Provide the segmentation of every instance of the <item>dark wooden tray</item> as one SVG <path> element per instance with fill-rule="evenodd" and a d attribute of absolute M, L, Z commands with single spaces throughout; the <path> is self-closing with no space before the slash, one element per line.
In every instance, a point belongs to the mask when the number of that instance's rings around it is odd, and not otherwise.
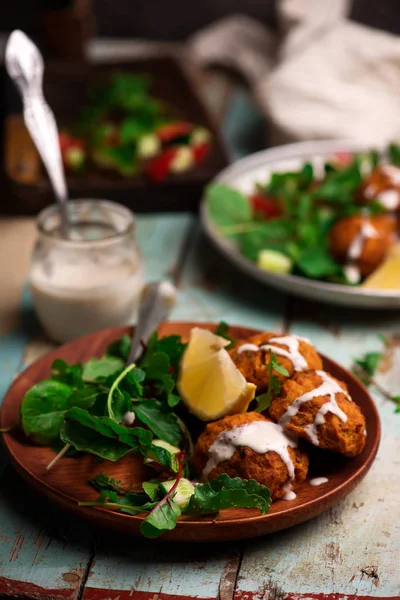
<path fill-rule="evenodd" d="M 56 116 L 59 125 L 71 123 L 79 114 L 86 101 L 89 90 L 92 86 L 107 80 L 112 72 L 118 70 L 149 74 L 152 81 L 152 92 L 158 97 L 174 106 L 187 119 L 212 131 L 214 147 L 203 163 L 186 173 L 172 176 L 160 184 L 151 183 L 142 175 L 126 178 L 100 170 L 89 171 L 83 176 L 68 174 L 67 180 L 71 198 L 105 198 L 120 202 L 139 212 L 189 210 L 196 210 L 205 184 L 213 178 L 227 163 L 226 153 L 219 132 L 190 81 L 177 61 L 170 57 L 142 59 L 127 63 L 108 63 L 104 65 L 90 65 L 82 63 L 49 63 L 46 67 L 44 82 L 45 95 Z M 4 170 L 12 198 L 12 212 L 33 214 L 54 201 L 48 180 L 40 165 L 36 151 L 33 147 L 20 115 L 12 114 L 6 120 Z"/>

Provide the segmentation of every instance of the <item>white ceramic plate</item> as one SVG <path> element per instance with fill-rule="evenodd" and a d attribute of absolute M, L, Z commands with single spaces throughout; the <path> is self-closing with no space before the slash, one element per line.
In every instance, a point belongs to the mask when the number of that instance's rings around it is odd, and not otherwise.
<path fill-rule="evenodd" d="M 206 233 L 225 256 L 244 271 L 266 284 L 288 293 L 318 301 L 346 306 L 387 309 L 400 309 L 400 291 L 392 290 L 369 290 L 361 288 L 308 279 L 304 277 L 289 274 L 285 275 L 269 272 L 261 269 L 255 264 L 243 257 L 233 243 L 222 236 L 217 230 L 209 218 L 204 198 L 201 207 L 201 217 Z M 300 168 L 304 162 L 311 162 L 316 170 L 321 169 L 326 159 L 336 152 L 357 152 L 369 150 L 369 146 L 345 140 L 341 141 L 317 141 L 297 143 L 260 151 L 237 162 L 222 171 L 213 181 L 234 187 L 246 194 L 253 192 L 255 182 L 267 182 L 272 172 L 283 172 Z"/>

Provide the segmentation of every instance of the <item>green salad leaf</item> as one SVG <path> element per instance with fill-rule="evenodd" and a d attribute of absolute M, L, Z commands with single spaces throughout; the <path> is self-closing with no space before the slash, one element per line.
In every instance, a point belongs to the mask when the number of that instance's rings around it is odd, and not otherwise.
<path fill-rule="evenodd" d="M 83 387 L 83 373 L 84 365 L 80 363 L 69 365 L 64 359 L 57 358 L 53 363 L 51 369 L 51 379 L 64 383 L 74 388 Z"/>
<path fill-rule="evenodd" d="M 230 336 L 229 333 L 230 327 L 225 321 L 221 321 L 218 325 L 215 331 L 215 334 L 225 339 L 231 343 L 225 348 L 228 350 L 234 345 L 235 341 L 235 339 Z"/>
<path fill-rule="evenodd" d="M 250 222 L 252 218 L 250 205 L 245 196 L 238 191 L 222 184 L 210 184 L 206 189 L 206 201 L 209 214 L 212 221 L 216 226 L 221 228 Z"/>
<path fill-rule="evenodd" d="M 124 362 L 122 359 L 115 356 L 110 356 L 106 355 L 100 359 L 94 358 L 87 362 L 83 367 L 83 378 L 88 379 L 95 380 L 100 379 L 104 379 L 114 374 L 124 368 Z"/>
<path fill-rule="evenodd" d="M 281 383 L 278 377 L 274 373 L 274 371 L 286 377 L 289 377 L 289 372 L 279 363 L 275 354 L 270 349 L 269 356 L 269 360 L 265 366 L 268 372 L 268 377 L 269 383 L 267 392 L 259 395 L 255 398 L 258 404 L 256 411 L 261 413 L 265 411 L 270 405 L 274 396 L 280 392 L 281 388 Z"/>
<path fill-rule="evenodd" d="M 234 507 L 239 508 L 257 508 L 263 515 L 268 513 L 271 501 L 270 490 L 266 487 L 253 480 L 249 480 L 238 478 L 231 478 L 226 474 L 222 474 L 209 482 L 195 486 L 194 494 L 191 497 L 188 506 L 184 509 L 184 513 L 210 514 L 217 513 L 221 510 Z"/>
<path fill-rule="evenodd" d="M 71 387 L 59 381 L 45 380 L 31 387 L 24 397 L 21 408 L 21 414 L 22 426 L 25 433 L 29 437 L 36 443 L 42 445 L 50 445 L 54 440 L 58 438 L 61 426 L 63 422 L 64 416 L 70 407 L 69 400 L 73 391 Z"/>
<path fill-rule="evenodd" d="M 108 394 L 107 401 L 107 415 L 112 419 L 118 423 L 121 423 L 126 412 L 131 411 L 132 407 L 132 401 L 129 393 L 120 388 L 120 384 L 130 371 L 134 369 L 136 365 L 131 364 L 122 371 L 113 381 Z"/>
<path fill-rule="evenodd" d="M 124 335 L 114 342 L 110 344 L 107 350 L 107 355 L 115 357 L 122 359 L 123 363 L 125 364 L 128 358 L 131 347 L 131 339 L 128 335 Z"/>
<path fill-rule="evenodd" d="M 182 434 L 177 418 L 174 412 L 168 408 L 166 404 L 160 400 L 149 398 L 136 403 L 134 407 L 135 414 L 139 421 L 146 426 L 153 432 L 155 436 L 175 446 L 179 446 Z"/>
<path fill-rule="evenodd" d="M 97 417 L 91 415 L 86 411 L 76 407 L 69 410 L 65 415 L 60 434 L 62 441 L 66 444 L 70 444 L 77 450 L 94 454 L 106 460 L 115 461 L 129 453 L 134 453 L 146 455 L 149 450 L 152 439 L 151 432 L 138 427 L 132 428 L 123 427 L 108 417 Z"/>

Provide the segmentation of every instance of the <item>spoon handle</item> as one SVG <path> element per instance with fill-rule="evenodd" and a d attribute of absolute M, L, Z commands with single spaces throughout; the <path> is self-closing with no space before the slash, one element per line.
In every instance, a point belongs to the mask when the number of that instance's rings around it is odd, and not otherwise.
<path fill-rule="evenodd" d="M 148 284 L 144 289 L 142 294 L 137 322 L 133 333 L 131 349 L 127 361 L 128 365 L 136 362 L 142 352 L 142 342 L 146 343 L 162 321 L 167 319 L 175 303 L 176 288 L 172 284 L 167 281 Z"/>
<path fill-rule="evenodd" d="M 24 99 L 24 120 L 27 128 L 35 144 L 38 149 L 54 190 L 59 206 L 61 213 L 61 225 L 63 237 L 67 237 L 68 221 L 67 208 L 66 204 L 68 196 L 59 142 L 57 126 L 54 115 L 52 111 L 41 94 L 29 95 L 27 94 Z"/>

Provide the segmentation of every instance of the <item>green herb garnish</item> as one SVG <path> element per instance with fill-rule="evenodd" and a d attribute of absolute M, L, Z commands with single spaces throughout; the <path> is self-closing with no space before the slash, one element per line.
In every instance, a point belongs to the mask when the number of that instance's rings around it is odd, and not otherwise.
<path fill-rule="evenodd" d="M 269 382 L 267 392 L 263 393 L 256 397 L 256 400 L 258 404 L 256 411 L 261 413 L 268 409 L 275 395 L 279 394 L 281 387 L 281 383 L 278 377 L 274 373 L 274 371 L 288 378 L 289 374 L 286 368 L 279 363 L 275 354 L 270 349 L 269 354 L 269 360 L 265 365 L 268 372 Z"/>

